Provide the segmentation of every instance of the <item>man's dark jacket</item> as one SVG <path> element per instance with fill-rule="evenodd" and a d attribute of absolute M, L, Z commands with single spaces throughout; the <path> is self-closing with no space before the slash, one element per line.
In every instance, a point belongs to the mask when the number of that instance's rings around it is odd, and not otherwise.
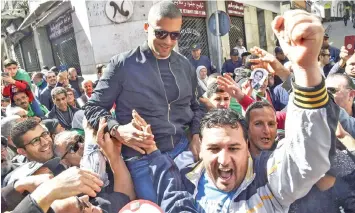
<path fill-rule="evenodd" d="M 142 46 L 140 46 L 135 49 L 115 56 L 111 59 L 103 75 L 95 89 L 90 99 L 84 107 L 87 120 L 97 130 L 100 117 L 111 116 L 109 111 L 115 102 L 116 106 L 116 119 L 121 126 L 130 123 L 132 119 L 132 110 L 135 109 L 151 126 L 158 148 L 163 152 L 172 150 L 184 133 L 188 125 L 192 134 L 199 134 L 200 119 L 202 115 L 195 95 L 197 84 L 197 77 L 194 69 L 186 57 L 174 51 L 171 52 L 169 66 L 175 78 L 179 91 L 178 99 L 173 101 L 169 105 L 164 86 L 158 66 L 157 60 L 148 46 L 146 41 Z M 124 146 L 122 152 L 123 156 L 130 157 L 139 155 L 139 153 L 132 149 Z M 117 122 L 112 120 L 108 122 L 110 128 Z"/>

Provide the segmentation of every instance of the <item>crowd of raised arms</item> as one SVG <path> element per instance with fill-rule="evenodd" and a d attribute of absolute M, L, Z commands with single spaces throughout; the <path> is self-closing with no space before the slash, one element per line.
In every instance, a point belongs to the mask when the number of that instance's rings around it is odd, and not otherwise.
<path fill-rule="evenodd" d="M 237 45 L 230 50 L 230 57 L 218 71 L 209 58 L 201 53 L 201 41 L 191 46 L 191 57 L 187 58 L 173 50 L 179 39 L 182 25 L 182 16 L 179 9 L 171 2 L 161 1 L 150 8 L 147 22 L 143 27 L 147 34 L 147 40 L 130 51 L 113 56 L 107 64 L 96 65 L 97 80 L 93 82 L 78 75 L 79 70 L 73 67 L 66 70 L 44 67 L 40 71 L 30 74 L 21 68 L 15 60 L 7 59 L 2 63 L 1 136 L 1 212 L 28 213 L 56 212 L 60 213 L 101 212 L 111 213 L 128 212 L 254 213 L 355 213 L 355 55 L 350 55 L 346 48 L 331 46 L 320 20 L 311 14 L 301 10 L 290 10 L 272 20 L 271 27 L 277 39 L 277 45 L 272 53 L 257 47 L 246 49 L 242 38 L 235 38 Z"/>

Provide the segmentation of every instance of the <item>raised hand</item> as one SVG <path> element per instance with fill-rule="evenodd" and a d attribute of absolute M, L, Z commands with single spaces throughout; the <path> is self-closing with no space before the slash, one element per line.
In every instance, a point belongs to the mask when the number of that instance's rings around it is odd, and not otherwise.
<path fill-rule="evenodd" d="M 290 71 L 285 68 L 276 58 L 275 56 L 262 49 L 258 47 L 254 47 L 249 51 L 253 54 L 258 56 L 260 58 L 254 59 L 250 59 L 250 62 L 256 64 L 251 67 L 252 69 L 253 70 L 257 68 L 262 68 L 266 70 L 270 73 L 272 73 L 278 76 L 284 81 L 285 81 L 290 74 Z"/>
<path fill-rule="evenodd" d="M 318 85 L 322 81 L 322 77 L 320 73 L 320 69 L 317 63 L 320 49 L 323 41 L 324 29 L 319 19 L 313 15 L 303 10 L 291 10 L 286 12 L 283 16 L 277 16 L 272 23 L 272 28 L 279 41 L 280 44 L 285 54 L 293 64 L 296 83 L 301 86 L 305 86 L 309 87 Z"/>
<path fill-rule="evenodd" d="M 239 101 L 243 99 L 244 95 L 244 94 L 240 88 L 239 88 L 238 84 L 234 81 L 232 77 L 228 75 L 223 75 L 225 76 L 218 76 L 217 79 L 217 83 L 219 86 L 219 88 L 225 91 L 231 95 L 231 96 Z"/>
<path fill-rule="evenodd" d="M 291 10 L 286 12 L 283 16 L 276 16 L 272 24 L 272 27 L 274 32 L 278 38 L 280 43 L 281 47 L 286 55 L 293 63 L 297 64 L 302 67 L 308 67 L 312 63 L 317 60 L 321 46 L 322 46 L 324 31 L 323 27 L 319 19 L 313 15 L 305 11 L 301 10 Z"/>

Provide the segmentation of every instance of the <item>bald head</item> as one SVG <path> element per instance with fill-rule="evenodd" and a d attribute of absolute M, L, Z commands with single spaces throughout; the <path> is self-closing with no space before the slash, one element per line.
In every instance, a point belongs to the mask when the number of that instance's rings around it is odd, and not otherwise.
<path fill-rule="evenodd" d="M 180 11 L 175 4 L 169 1 L 161 1 L 161 2 L 154 4 L 151 8 L 148 15 L 148 23 L 154 23 L 158 20 L 162 19 L 163 18 L 168 18 L 173 19 L 178 18 L 182 18 L 182 15 Z"/>

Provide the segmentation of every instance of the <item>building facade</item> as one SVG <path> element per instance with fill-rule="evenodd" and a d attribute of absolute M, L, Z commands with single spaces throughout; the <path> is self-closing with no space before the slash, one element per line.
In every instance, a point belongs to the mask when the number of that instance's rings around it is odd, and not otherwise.
<path fill-rule="evenodd" d="M 83 74 L 95 74 L 95 65 L 99 63 L 107 64 L 112 56 L 132 49 L 143 43 L 146 39 L 146 34 L 143 29 L 144 24 L 147 20 L 148 13 L 151 6 L 158 1 L 139 1 L 127 0 L 93 1 L 87 0 L 55 1 L 37 0 L 28 2 L 29 6 L 28 14 L 15 25 L 15 32 L 27 32 L 18 42 L 7 45 L 7 49 L 13 49 L 17 59 L 22 61 L 23 67 L 29 71 L 39 70 L 43 66 L 56 66 L 62 70 L 75 67 Z M 244 38 L 246 48 L 249 49 L 254 46 L 259 46 L 273 53 L 275 45 L 275 38 L 271 29 L 271 22 L 276 15 L 280 13 L 280 3 L 275 1 L 194 1 L 172 0 L 180 9 L 183 15 L 183 24 L 181 32 L 181 37 L 175 50 L 190 58 L 192 44 L 200 43 L 202 47 L 202 54 L 209 56 L 214 64 L 218 64 L 218 46 L 220 47 L 222 60 L 229 58 L 230 49 L 235 46 L 238 38 Z M 229 32 L 218 40 L 210 31 L 208 25 L 209 17 L 218 10 L 226 12 L 229 16 L 231 27 Z"/>

